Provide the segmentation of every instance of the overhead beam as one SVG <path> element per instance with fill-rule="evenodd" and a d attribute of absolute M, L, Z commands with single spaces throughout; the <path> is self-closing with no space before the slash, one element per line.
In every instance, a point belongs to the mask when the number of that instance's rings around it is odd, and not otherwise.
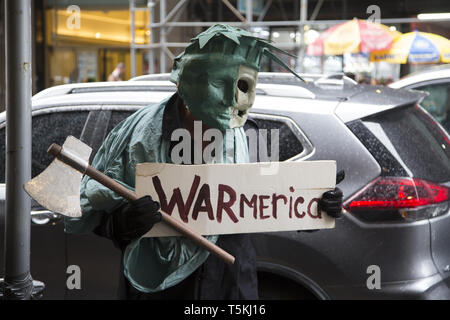
<path fill-rule="evenodd" d="M 312 25 L 334 25 L 349 21 L 347 20 L 307 20 L 301 23 L 300 20 L 289 20 L 287 21 L 253 21 L 251 24 L 252 27 L 260 27 L 283 26 L 289 26 Z M 233 22 L 226 21 L 222 22 L 169 22 L 164 25 L 171 27 L 208 27 L 218 23 L 227 24 L 233 26 L 240 27 L 245 26 L 246 22 Z M 390 24 L 412 23 L 417 22 L 425 22 L 417 18 L 388 18 L 384 19 L 380 19 L 380 23 Z M 450 22 L 450 19 L 446 18 L 438 19 L 432 21 L 434 22 Z M 154 28 L 157 28 L 162 26 L 161 22 L 150 25 Z"/>

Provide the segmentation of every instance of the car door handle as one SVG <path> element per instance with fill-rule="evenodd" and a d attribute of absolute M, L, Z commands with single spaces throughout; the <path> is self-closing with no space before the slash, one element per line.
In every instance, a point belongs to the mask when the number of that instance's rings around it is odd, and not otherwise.
<path fill-rule="evenodd" d="M 33 224 L 40 225 L 54 225 L 58 223 L 62 218 L 62 216 L 51 211 L 47 210 L 37 210 L 35 211 L 31 211 L 31 220 Z"/>

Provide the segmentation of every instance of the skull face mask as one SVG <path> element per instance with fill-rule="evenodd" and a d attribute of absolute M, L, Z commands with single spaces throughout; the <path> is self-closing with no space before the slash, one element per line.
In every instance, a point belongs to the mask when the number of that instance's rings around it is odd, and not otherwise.
<path fill-rule="evenodd" d="M 224 25 L 215 25 L 191 40 L 191 43 L 182 54 L 175 59 L 174 66 L 170 79 L 177 84 L 179 94 L 192 114 L 209 126 L 224 131 L 231 128 L 242 127 L 247 119 L 249 110 L 253 104 L 255 98 L 257 78 L 261 56 L 264 54 L 282 65 L 298 77 L 296 73 L 289 68 L 268 49 L 269 48 L 285 53 L 269 44 L 265 40 L 253 37 L 248 31 Z"/>
<path fill-rule="evenodd" d="M 238 127 L 242 127 L 247 119 L 249 110 L 252 106 L 254 102 L 256 91 L 257 74 L 256 70 L 250 68 L 243 65 L 239 67 L 238 81 L 235 90 L 235 103 L 230 109 L 230 128 Z"/>

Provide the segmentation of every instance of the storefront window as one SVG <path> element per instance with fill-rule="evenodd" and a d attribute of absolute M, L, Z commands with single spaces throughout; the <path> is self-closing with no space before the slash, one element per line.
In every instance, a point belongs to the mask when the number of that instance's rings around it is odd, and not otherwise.
<path fill-rule="evenodd" d="M 56 0 L 58 1 L 48 1 L 45 9 L 45 23 L 46 87 L 68 83 L 98 81 L 107 81 L 108 77 L 120 63 L 124 65 L 124 73 L 120 75 L 120 79 L 127 80 L 131 77 L 131 65 L 130 48 L 132 40 L 131 29 L 131 18 L 128 0 L 113 0 L 107 1 L 103 0 L 91 1 L 84 0 L 72 1 Z M 149 22 L 150 12 L 148 9 L 135 11 L 134 21 L 135 25 L 135 35 L 134 44 L 141 45 L 148 44 L 150 39 Z M 148 64 L 144 61 L 145 51 L 136 49 L 136 76 L 148 71 L 143 68 Z M 136 5 L 146 9 L 144 1 L 136 1 Z"/>

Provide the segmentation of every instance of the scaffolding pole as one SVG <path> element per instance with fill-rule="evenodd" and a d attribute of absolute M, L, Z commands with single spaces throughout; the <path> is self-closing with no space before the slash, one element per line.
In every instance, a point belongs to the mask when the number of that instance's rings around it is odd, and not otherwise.
<path fill-rule="evenodd" d="M 130 0 L 129 3 L 130 9 L 129 7 L 130 13 L 130 21 L 131 27 L 130 25 L 131 37 L 130 52 L 131 72 L 131 76 L 132 78 L 136 76 L 136 51 L 135 44 L 136 46 L 135 39 L 135 0 Z"/>
<path fill-rule="evenodd" d="M 305 23 L 307 19 L 307 12 L 308 0 L 300 0 L 300 22 L 299 26 L 300 30 L 300 45 L 298 49 L 297 57 L 296 70 L 297 72 L 302 73 L 303 71 L 303 61 L 306 49 L 305 44 L 306 46 L 305 37 L 305 28 L 306 24 Z"/>
<path fill-rule="evenodd" d="M 155 4 L 153 1 L 149 0 L 147 3 L 147 8 L 149 11 L 149 23 L 148 21 L 150 34 L 149 35 L 149 44 L 153 44 L 154 32 L 154 28 L 152 27 L 151 26 L 154 20 L 154 10 Z M 150 48 L 149 47 L 148 56 L 148 68 L 149 74 L 153 74 L 155 73 L 154 62 L 154 49 Z"/>
<path fill-rule="evenodd" d="M 166 0 L 160 0 L 160 21 L 161 25 L 160 32 L 160 73 L 162 73 L 166 72 L 166 54 L 165 50 L 167 50 L 166 37 Z"/>
<path fill-rule="evenodd" d="M 251 26 L 253 19 L 253 0 L 246 0 L 246 23 L 247 21 L 249 31 L 251 31 Z"/>

